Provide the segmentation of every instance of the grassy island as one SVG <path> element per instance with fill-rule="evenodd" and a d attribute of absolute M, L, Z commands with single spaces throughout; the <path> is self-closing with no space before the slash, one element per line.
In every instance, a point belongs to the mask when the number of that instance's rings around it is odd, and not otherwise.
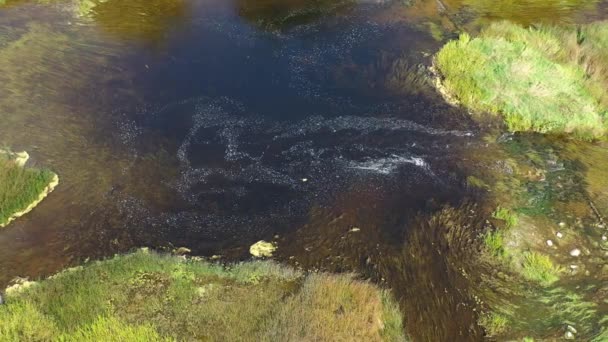
<path fill-rule="evenodd" d="M 134 253 L 69 269 L 40 282 L 25 282 L 6 289 L 6 304 L 0 307 L 0 335 L 8 341 L 100 341 L 175 341 L 188 340 L 223 341 L 301 341 L 305 340 L 326 341 L 404 341 L 400 312 L 388 294 L 369 283 L 353 279 L 350 275 L 307 274 L 269 262 L 250 262 L 227 266 L 212 264 L 201 260 L 158 254 L 143 249 Z"/>
<path fill-rule="evenodd" d="M 573 27 L 542 26 L 537 28 L 526 28 L 506 22 L 492 24 L 475 39 L 463 33 L 458 40 L 448 42 L 438 53 L 435 60 L 436 66 L 442 78 L 441 83 L 442 91 L 479 116 L 488 112 L 501 117 L 510 131 L 534 131 L 544 133 L 569 133 L 581 139 L 595 139 L 605 137 L 608 127 L 608 95 L 604 92 L 608 85 L 608 21 Z"/>
<path fill-rule="evenodd" d="M 50 171 L 24 167 L 28 157 L 27 153 L 14 153 L 0 150 L 0 227 L 4 227 L 17 218 L 29 212 L 51 192 L 58 183 L 58 179 L 57 175 Z"/>

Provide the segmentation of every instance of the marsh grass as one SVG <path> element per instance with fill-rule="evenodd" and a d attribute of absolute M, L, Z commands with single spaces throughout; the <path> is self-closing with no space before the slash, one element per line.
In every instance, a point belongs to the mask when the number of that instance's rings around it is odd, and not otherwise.
<path fill-rule="evenodd" d="M 500 116 L 510 131 L 535 131 L 543 133 L 570 133 L 581 139 L 591 139 L 603 136 L 608 128 L 607 100 L 603 90 L 608 84 L 605 64 L 608 53 L 608 41 L 602 34 L 607 32 L 607 23 L 585 26 L 579 30 L 548 27 L 537 29 L 526 29 L 514 24 L 503 22 L 492 25 L 475 38 L 463 33 L 459 39 L 447 43 L 436 56 L 436 64 L 444 78 L 444 86 L 464 105 L 480 115 L 487 112 Z"/>
<path fill-rule="evenodd" d="M 53 179 L 54 174 L 47 170 L 41 170 L 30 168 L 25 168 L 18 165 L 5 153 L 0 153 L 0 226 L 6 224 L 10 217 L 16 213 L 25 209 L 33 202 L 37 199 Z"/>
<path fill-rule="evenodd" d="M 0 306 L 0 335 L 7 336 L 7 341 L 37 340 L 94 341 L 103 336 L 121 336 L 116 341 L 204 340 L 218 341 L 260 340 L 264 341 L 287 340 L 343 340 L 391 341 L 404 340 L 400 314 L 388 295 L 369 283 L 356 280 L 348 275 L 305 274 L 267 262 L 244 263 L 225 267 L 200 261 L 189 260 L 142 251 L 89 264 L 71 271 L 67 270 L 23 291 L 13 290 L 7 292 L 7 305 Z"/>
<path fill-rule="evenodd" d="M 531 251 L 523 253 L 522 271 L 522 275 L 529 280 L 535 281 L 543 285 L 550 285 L 559 279 L 559 274 L 563 272 L 563 269 L 559 266 L 554 265 L 554 264 L 548 256 L 540 253 Z"/>

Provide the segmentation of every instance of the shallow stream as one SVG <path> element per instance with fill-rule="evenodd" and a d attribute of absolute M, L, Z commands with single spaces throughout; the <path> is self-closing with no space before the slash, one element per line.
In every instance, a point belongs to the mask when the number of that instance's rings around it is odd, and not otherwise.
<path fill-rule="evenodd" d="M 448 255 L 433 228 L 443 222 L 459 222 L 472 229 L 459 243 L 466 244 L 482 224 L 484 196 L 466 186 L 471 150 L 492 154 L 482 131 L 464 112 L 445 103 L 426 79 L 432 55 L 459 30 L 477 30 L 492 20 L 541 21 L 568 23 L 604 18 L 608 8 L 603 2 L 564 0 L 552 5 L 538 5 L 543 2 L 517 1 L 508 9 L 495 10 L 491 1 L 475 0 L 374 1 L 228 0 L 106 0 L 93 7 L 89 1 L 7 1 L 0 9 L 0 143 L 30 153 L 34 165 L 54 170 L 62 183 L 36 210 L 0 232 L 0 286 L 17 277 L 40 278 L 66 266 L 144 246 L 166 249 L 187 246 L 196 255 L 221 255 L 224 260 L 248 259 L 248 246 L 261 239 L 279 242 L 278 259 L 310 269 L 356 271 L 392 288 L 401 300 L 409 332 L 415 340 L 480 340 L 483 334 L 459 270 L 467 268 Z"/>

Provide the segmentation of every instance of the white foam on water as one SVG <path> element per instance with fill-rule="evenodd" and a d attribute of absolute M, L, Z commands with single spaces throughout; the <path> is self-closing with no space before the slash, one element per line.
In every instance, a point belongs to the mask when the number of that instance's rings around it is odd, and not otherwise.
<path fill-rule="evenodd" d="M 384 175 L 388 175 L 392 173 L 404 164 L 411 164 L 426 170 L 430 170 L 429 166 L 421 157 L 409 157 L 394 155 L 384 158 L 374 159 L 358 163 L 352 163 L 348 168 L 368 171 Z"/>

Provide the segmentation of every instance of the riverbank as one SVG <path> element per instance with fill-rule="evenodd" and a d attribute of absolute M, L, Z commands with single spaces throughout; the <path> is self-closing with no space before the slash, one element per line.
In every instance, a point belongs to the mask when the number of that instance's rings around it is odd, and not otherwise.
<path fill-rule="evenodd" d="M 401 315 L 390 294 L 369 283 L 358 280 L 352 275 L 307 274 L 266 261 L 250 262 L 223 266 L 192 258 L 163 255 L 143 249 L 134 253 L 69 269 L 40 282 L 22 281 L 6 290 L 5 305 L 0 306 L 0 334 L 11 340 L 39 340 L 56 339 L 97 340 L 110 334 L 124 340 L 162 341 L 203 339 L 214 341 L 239 340 L 246 336 L 252 339 L 266 341 L 289 340 L 331 340 L 404 341 Z"/>
<path fill-rule="evenodd" d="M 25 152 L 15 153 L 4 150 L 0 150 L 0 228 L 5 227 L 13 221 L 33 210 L 48 194 L 52 192 L 59 183 L 59 177 L 54 173 L 48 170 L 42 169 L 42 170 L 24 167 L 30 156 Z"/>

